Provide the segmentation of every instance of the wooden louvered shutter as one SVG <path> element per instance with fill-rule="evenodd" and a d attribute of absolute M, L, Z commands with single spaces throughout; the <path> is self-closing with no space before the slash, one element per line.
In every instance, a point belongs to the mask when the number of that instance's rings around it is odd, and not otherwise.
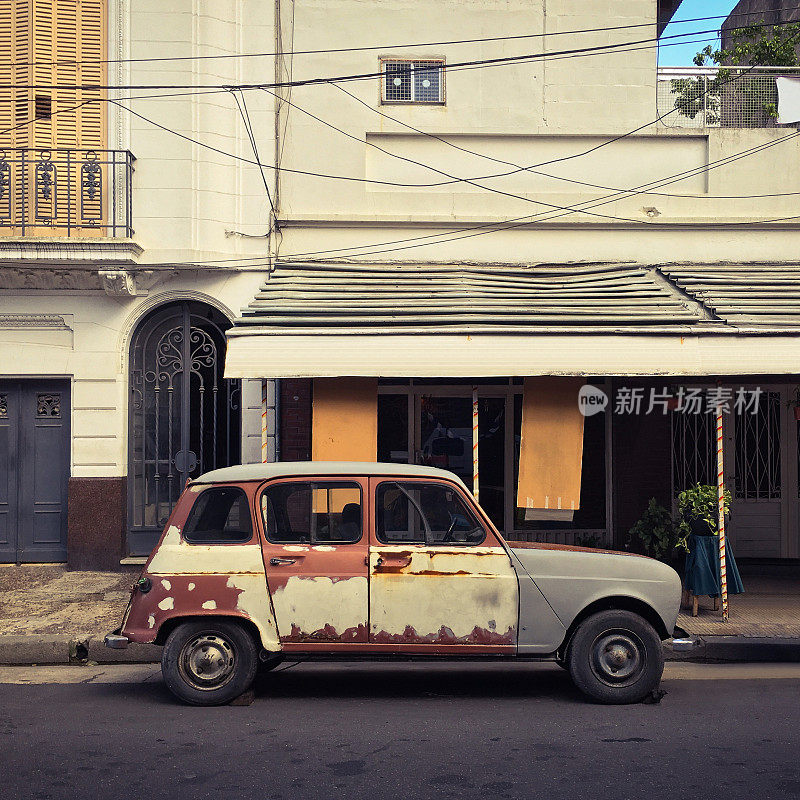
<path fill-rule="evenodd" d="M 12 64 L 15 59 L 15 49 L 16 39 L 14 34 L 15 26 L 15 10 L 16 2 L 2 2 L 0 6 L 0 86 L 9 86 L 16 82 Z M 14 96 L 11 88 L 1 88 L 0 93 L 0 148 L 4 149 L 14 146 L 14 133 L 10 130 L 14 124 Z"/>
<path fill-rule="evenodd" d="M 13 217 L 18 227 L 22 221 L 22 209 L 25 204 L 26 235 L 43 235 L 63 232 L 69 218 L 71 225 L 84 223 L 88 219 L 102 225 L 107 168 L 86 163 L 90 160 L 76 149 L 103 150 L 105 146 L 105 92 L 50 87 L 57 85 L 104 84 L 107 70 L 101 61 L 107 58 L 105 0 L 0 0 L 0 58 L 9 53 L 14 66 L 4 59 L 0 64 L 0 84 L 41 87 L 0 92 L 0 148 L 18 148 L 11 156 L 16 162 L 11 169 Z M 90 197 L 81 192 L 81 184 L 88 174 L 94 169 L 94 179 L 101 188 Z M 44 173 L 41 162 L 50 153 L 52 185 L 49 189 L 41 184 Z M 32 148 L 25 155 L 26 164 L 24 176 L 19 148 Z M 75 109 L 78 104 L 90 98 L 101 100 Z M 22 125 L 13 131 L 2 133 L 14 125 Z M 5 214 L 0 197 L 0 218 Z M 51 220 L 47 226 L 36 224 L 47 219 Z"/>
<path fill-rule="evenodd" d="M 86 85 L 105 85 L 107 72 L 106 66 L 102 61 L 107 58 L 105 7 L 103 0 L 80 0 L 76 47 L 79 60 L 83 62 L 77 70 L 77 84 Z M 106 103 L 102 101 L 106 96 L 106 92 L 98 91 L 86 91 L 81 93 L 79 100 L 96 99 L 102 100 L 82 106 L 78 111 L 77 146 L 83 148 L 102 149 L 106 147 L 105 125 L 106 113 Z M 60 3 L 69 6 L 64 0 Z"/>

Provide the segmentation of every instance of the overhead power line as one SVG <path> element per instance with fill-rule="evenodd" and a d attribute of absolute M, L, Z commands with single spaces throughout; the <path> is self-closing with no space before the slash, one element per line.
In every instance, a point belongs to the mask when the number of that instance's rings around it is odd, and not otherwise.
<path fill-rule="evenodd" d="M 649 28 L 657 24 L 656 20 L 651 22 L 558 31 L 544 31 L 532 33 L 464 39 L 370 45 L 340 48 L 328 48 L 271 52 L 239 53 L 180 56 L 140 57 L 109 59 L 56 60 L 28 62 L 0 62 L 0 66 L 24 67 L 33 66 L 77 66 L 88 64 L 150 63 L 262 58 L 282 56 L 329 54 L 355 52 L 386 51 L 406 48 L 452 46 L 467 44 L 476 44 L 503 41 L 513 41 L 562 36 L 577 35 Z M 736 12 L 736 13 L 705 16 L 670 21 L 670 25 L 677 25 L 752 16 L 754 12 Z M 785 11 L 799 10 L 800 6 L 794 6 L 781 9 Z M 759 22 L 755 27 L 774 27 Z M 684 35 L 695 35 L 691 32 Z"/>
<path fill-rule="evenodd" d="M 96 86 L 89 89 L 78 89 L 71 87 L 71 91 L 116 91 L 136 89 L 140 91 L 163 91 L 172 90 L 172 93 L 143 95 L 119 99 L 158 99 L 178 96 L 218 94 L 234 91 L 253 91 L 268 88 L 280 88 L 284 85 L 290 89 L 295 85 L 291 80 L 284 83 L 262 84 L 217 84 L 207 87 L 192 85 L 182 85 L 166 86 L 149 85 L 136 87 L 119 85 L 111 86 Z M 446 71 L 457 72 L 474 69 L 508 66 L 508 64 L 485 65 L 477 64 L 473 66 L 454 67 L 445 65 Z M 687 44 L 699 44 L 716 41 L 716 38 L 703 38 L 680 42 L 671 42 L 661 47 L 683 46 Z M 633 52 L 658 49 L 659 45 L 655 42 L 647 45 L 616 50 L 615 53 L 624 52 Z M 25 86 L 15 85 L 16 89 L 34 89 L 53 88 L 40 84 Z M 51 103 L 70 102 L 75 98 L 52 96 Z M 562 60 L 576 56 L 563 55 L 544 58 L 548 62 Z M 14 102 L 14 96 L 0 97 L 0 103 L 4 102 L 9 103 Z M 602 51 L 585 54 L 581 57 L 590 57 L 604 55 Z M 8 91 L 9 85 L 0 86 L 0 91 Z M 90 98 L 90 101 L 106 99 L 105 98 Z"/>
<path fill-rule="evenodd" d="M 365 178 L 358 176 L 334 175 L 305 170 L 266 164 L 248 159 L 213 146 L 168 127 L 124 105 L 119 101 L 108 98 L 97 99 L 108 102 L 126 110 L 132 115 L 168 133 L 208 150 L 245 163 L 277 171 L 343 181 L 368 183 L 378 185 L 425 188 L 446 185 L 459 182 L 464 179 L 453 178 L 447 181 L 416 184 Z M 638 127 L 609 139 L 583 151 L 531 165 L 526 169 L 533 169 L 553 163 L 561 162 L 584 156 L 645 129 L 679 110 L 674 108 Z M 499 177 L 521 171 L 522 168 L 503 173 L 499 173 L 474 179 L 485 179 Z M 725 84 L 739 80 L 747 74 L 751 68 L 728 79 Z M 711 89 L 707 88 L 700 96 Z"/>
<path fill-rule="evenodd" d="M 0 84 L 0 90 L 48 89 L 70 91 L 136 90 L 161 89 L 229 89 L 279 88 L 314 85 L 322 83 L 358 81 L 382 76 L 382 72 L 371 71 L 337 76 L 320 76 L 304 79 L 266 83 L 218 84 L 45 84 Z M 658 38 L 653 38 L 579 48 L 567 49 L 542 53 L 526 53 L 516 55 L 456 62 L 444 65 L 445 71 L 452 71 L 464 68 L 487 67 L 549 59 L 566 56 L 577 57 L 599 53 L 611 53 L 632 48 L 637 45 L 670 46 L 665 40 L 684 39 L 688 36 L 711 34 L 717 34 L 715 28 Z"/>
<path fill-rule="evenodd" d="M 297 260 L 317 256 L 330 256 L 334 258 L 358 258 L 470 238 L 474 235 L 483 235 L 545 222 L 574 213 L 580 213 L 584 205 L 603 205 L 621 198 L 613 197 L 582 201 L 566 208 L 564 213 L 558 214 L 548 211 L 498 221 L 467 226 L 439 233 L 411 237 L 366 245 L 359 245 L 283 255 L 280 260 Z M 711 162 L 704 166 L 682 171 L 620 192 L 633 196 L 650 193 L 650 188 L 670 185 L 698 174 L 702 174 L 750 156 L 800 136 L 800 132 L 793 131 L 782 138 L 729 155 Z M 250 267 L 269 266 L 262 256 L 187 262 L 183 266 L 210 266 L 235 262 L 240 265 Z M 727 223 L 715 223 L 716 227 L 766 226 L 778 222 L 799 220 L 800 214 L 759 220 Z M 634 223 L 638 226 L 665 225 L 648 220 L 619 217 L 615 221 L 622 223 Z M 690 223 L 668 223 L 680 227 Z M 347 255 L 333 256 L 337 253 L 346 253 Z M 390 245 L 402 245 L 397 248 Z"/>
<path fill-rule="evenodd" d="M 371 111 L 412 131 L 426 137 L 440 142 L 456 150 L 501 164 L 516 168 L 510 172 L 475 177 L 471 180 L 486 180 L 497 177 L 504 177 L 520 171 L 524 171 L 554 180 L 589 188 L 617 193 L 623 193 L 629 190 L 611 187 L 545 172 L 536 169 L 532 166 L 525 166 L 514 162 L 501 159 L 458 145 L 442 136 L 427 132 L 371 106 L 343 87 L 337 84 L 332 85 Z M 689 197 L 703 199 L 748 199 L 791 196 L 800 195 L 800 192 L 787 192 L 763 194 L 737 195 L 691 195 L 676 193 L 647 192 L 647 194 L 664 197 Z M 660 121 L 666 115 L 660 115 L 655 122 Z"/>

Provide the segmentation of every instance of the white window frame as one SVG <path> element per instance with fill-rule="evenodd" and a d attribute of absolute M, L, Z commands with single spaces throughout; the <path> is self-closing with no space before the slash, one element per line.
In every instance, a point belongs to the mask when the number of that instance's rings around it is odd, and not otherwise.
<path fill-rule="evenodd" d="M 398 58 L 394 56 L 380 57 L 380 103 L 384 105 L 421 105 L 425 106 L 438 105 L 446 105 L 446 91 L 445 78 L 446 68 L 445 59 L 439 56 Z M 386 69 L 388 64 L 399 64 L 406 63 L 411 65 L 411 99 L 387 99 Z M 414 78 L 414 70 L 416 65 L 423 63 L 427 65 L 436 64 L 439 68 L 439 98 L 435 100 L 420 99 L 416 98 L 416 88 Z"/>

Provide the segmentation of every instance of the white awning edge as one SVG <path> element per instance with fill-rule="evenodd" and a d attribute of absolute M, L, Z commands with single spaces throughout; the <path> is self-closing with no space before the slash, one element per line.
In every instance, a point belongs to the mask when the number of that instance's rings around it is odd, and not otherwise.
<path fill-rule="evenodd" d="M 800 374 L 800 333 L 792 335 L 638 335 L 629 333 L 617 335 L 557 335 L 551 334 L 509 335 L 466 334 L 390 335 L 371 334 L 359 335 L 240 334 L 229 337 L 225 367 L 225 378 L 392 377 L 438 377 L 445 378 L 556 375 L 680 376 L 786 374 Z"/>

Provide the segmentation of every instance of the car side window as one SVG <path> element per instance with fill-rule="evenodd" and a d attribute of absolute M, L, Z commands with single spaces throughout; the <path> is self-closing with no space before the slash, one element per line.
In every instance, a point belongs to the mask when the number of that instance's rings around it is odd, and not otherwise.
<path fill-rule="evenodd" d="M 355 482 L 316 482 L 290 482 L 274 484 L 266 488 L 261 496 L 261 506 L 267 540 L 273 543 L 286 544 L 334 544 L 355 543 L 362 539 L 362 506 L 361 487 Z"/>
<path fill-rule="evenodd" d="M 212 487 L 201 492 L 195 501 L 183 530 L 183 538 L 190 543 L 200 544 L 223 543 L 240 543 L 251 540 L 252 534 L 252 525 L 249 505 L 245 493 L 237 487 Z"/>
<path fill-rule="evenodd" d="M 453 545 L 474 545 L 482 543 L 487 535 L 485 529 L 455 490 L 447 485 L 434 483 L 423 483 L 383 482 L 377 487 L 376 502 L 377 537 L 380 541 L 386 543 L 419 543 Z"/>

